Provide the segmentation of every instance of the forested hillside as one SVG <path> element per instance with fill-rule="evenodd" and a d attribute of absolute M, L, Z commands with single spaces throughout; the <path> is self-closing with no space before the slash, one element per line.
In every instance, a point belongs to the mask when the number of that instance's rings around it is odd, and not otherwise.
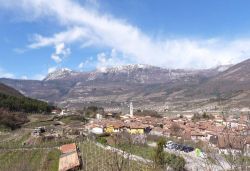
<path fill-rule="evenodd" d="M 0 94 L 0 108 L 8 109 L 10 111 L 16 112 L 35 113 L 46 113 L 50 112 L 53 107 L 49 105 L 45 102 L 36 100 L 29 98 L 22 96 L 24 97 L 17 97 L 8 95 L 1 93 Z"/>
<path fill-rule="evenodd" d="M 15 129 L 19 127 L 23 124 L 29 121 L 27 117 L 28 114 L 33 113 L 42 113 L 46 114 L 50 112 L 54 107 L 45 102 L 29 98 L 24 96 L 19 92 L 18 91 L 3 84 L 0 84 L 0 129 Z"/>
<path fill-rule="evenodd" d="M 53 107 L 51 106 L 46 102 L 41 101 L 29 98 L 24 96 L 18 91 L 4 84 L 1 84 L 0 82 L 0 108 L 7 110 L 11 112 L 16 112 L 35 113 L 49 113 L 52 109 Z"/>
<path fill-rule="evenodd" d="M 23 96 L 20 92 L 15 89 L 4 84 L 0 83 L 0 93 L 14 96 L 18 97 L 22 97 Z"/>

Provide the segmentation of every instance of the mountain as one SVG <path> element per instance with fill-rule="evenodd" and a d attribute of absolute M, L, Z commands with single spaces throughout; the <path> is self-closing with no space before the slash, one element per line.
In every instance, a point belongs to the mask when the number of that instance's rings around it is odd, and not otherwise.
<path fill-rule="evenodd" d="M 0 93 L 4 94 L 18 97 L 22 97 L 23 95 L 18 91 L 13 88 L 1 83 L 0 84 Z"/>
<path fill-rule="evenodd" d="M 217 76 L 213 77 L 206 82 L 198 86 L 197 89 L 191 94 L 195 94 L 197 98 L 201 98 L 208 97 L 211 99 L 215 99 L 220 101 L 225 107 L 229 107 L 240 108 L 249 107 L 250 101 L 250 59 L 249 59 L 245 61 L 244 61 L 229 68 L 217 75 Z"/>
<path fill-rule="evenodd" d="M 250 89 L 248 82 L 250 78 L 248 72 L 250 67 L 249 60 L 233 66 L 220 66 L 210 69 L 196 70 L 174 69 L 169 69 L 146 65 L 137 64 L 135 65 L 128 65 L 102 69 L 90 72 L 78 72 L 63 68 L 51 73 L 42 81 L 28 80 L 0 79 L 0 82 L 4 83 L 18 90 L 28 96 L 38 99 L 42 99 L 50 102 L 54 102 L 59 105 L 65 107 L 80 108 L 91 105 L 99 105 L 114 110 L 122 107 L 123 102 L 133 101 L 136 108 L 137 107 L 155 109 L 160 111 L 168 109 L 175 110 L 182 110 L 193 109 L 202 107 L 207 108 L 214 108 L 218 103 L 223 101 L 225 106 L 230 106 L 230 99 L 234 98 L 238 95 L 243 95 L 242 92 L 247 93 Z M 249 104 L 245 103 L 240 107 L 248 107 Z"/>
<path fill-rule="evenodd" d="M 59 69 L 53 72 L 49 73 L 47 77 L 43 80 L 45 81 L 54 80 L 67 79 L 67 78 L 75 76 L 79 74 L 79 73 L 73 71 L 67 68 L 62 68 L 60 69 Z"/>
<path fill-rule="evenodd" d="M 1 83 L 0 84 L 0 129 L 15 129 L 19 127 L 23 124 L 27 122 L 28 122 L 27 113 L 48 113 L 53 107 L 49 105 L 45 102 L 29 98 L 22 95 L 21 93 L 14 89 L 8 86 Z"/>

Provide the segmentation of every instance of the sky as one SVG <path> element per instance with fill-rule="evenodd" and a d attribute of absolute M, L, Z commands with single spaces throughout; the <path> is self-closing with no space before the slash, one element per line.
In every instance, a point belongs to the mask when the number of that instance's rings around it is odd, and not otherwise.
<path fill-rule="evenodd" d="M 36 79 L 41 80 L 48 74 L 60 68 L 69 68 L 76 71 L 88 72 L 96 69 L 131 64 L 145 64 L 169 68 L 200 69 L 238 63 L 250 57 L 250 15 L 249 11 L 250 1 L 246 0 L 212 0 L 206 1 L 194 0 L 74 0 L 0 0 L 0 77 L 20 79 Z"/>

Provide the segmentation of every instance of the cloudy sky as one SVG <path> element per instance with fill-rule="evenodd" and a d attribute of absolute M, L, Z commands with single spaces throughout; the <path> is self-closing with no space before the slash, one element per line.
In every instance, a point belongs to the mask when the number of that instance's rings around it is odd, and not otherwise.
<path fill-rule="evenodd" d="M 60 68 L 66 67 L 73 70 L 86 71 L 107 67 L 130 64 L 147 64 L 169 68 L 208 68 L 223 65 L 237 63 L 250 57 L 250 15 L 249 11 L 250 1 L 246 0 L 212 0 L 206 1 L 192 0 L 80 0 L 0 0 L 0 77 L 28 79 L 43 79 L 48 73 Z"/>

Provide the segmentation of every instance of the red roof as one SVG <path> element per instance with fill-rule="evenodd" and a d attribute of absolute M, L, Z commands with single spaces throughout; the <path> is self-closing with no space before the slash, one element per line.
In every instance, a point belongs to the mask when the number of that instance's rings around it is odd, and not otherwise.
<path fill-rule="evenodd" d="M 63 154 L 71 152 L 76 151 L 76 145 L 77 144 L 74 143 L 70 144 L 62 145 L 60 148 L 60 150 Z"/>
<path fill-rule="evenodd" d="M 69 153 L 61 155 L 60 159 L 59 160 L 59 171 L 67 171 L 73 169 L 71 170 L 78 168 L 76 167 L 80 166 L 80 163 L 79 158 L 77 152 L 71 152 L 73 153 Z"/>

